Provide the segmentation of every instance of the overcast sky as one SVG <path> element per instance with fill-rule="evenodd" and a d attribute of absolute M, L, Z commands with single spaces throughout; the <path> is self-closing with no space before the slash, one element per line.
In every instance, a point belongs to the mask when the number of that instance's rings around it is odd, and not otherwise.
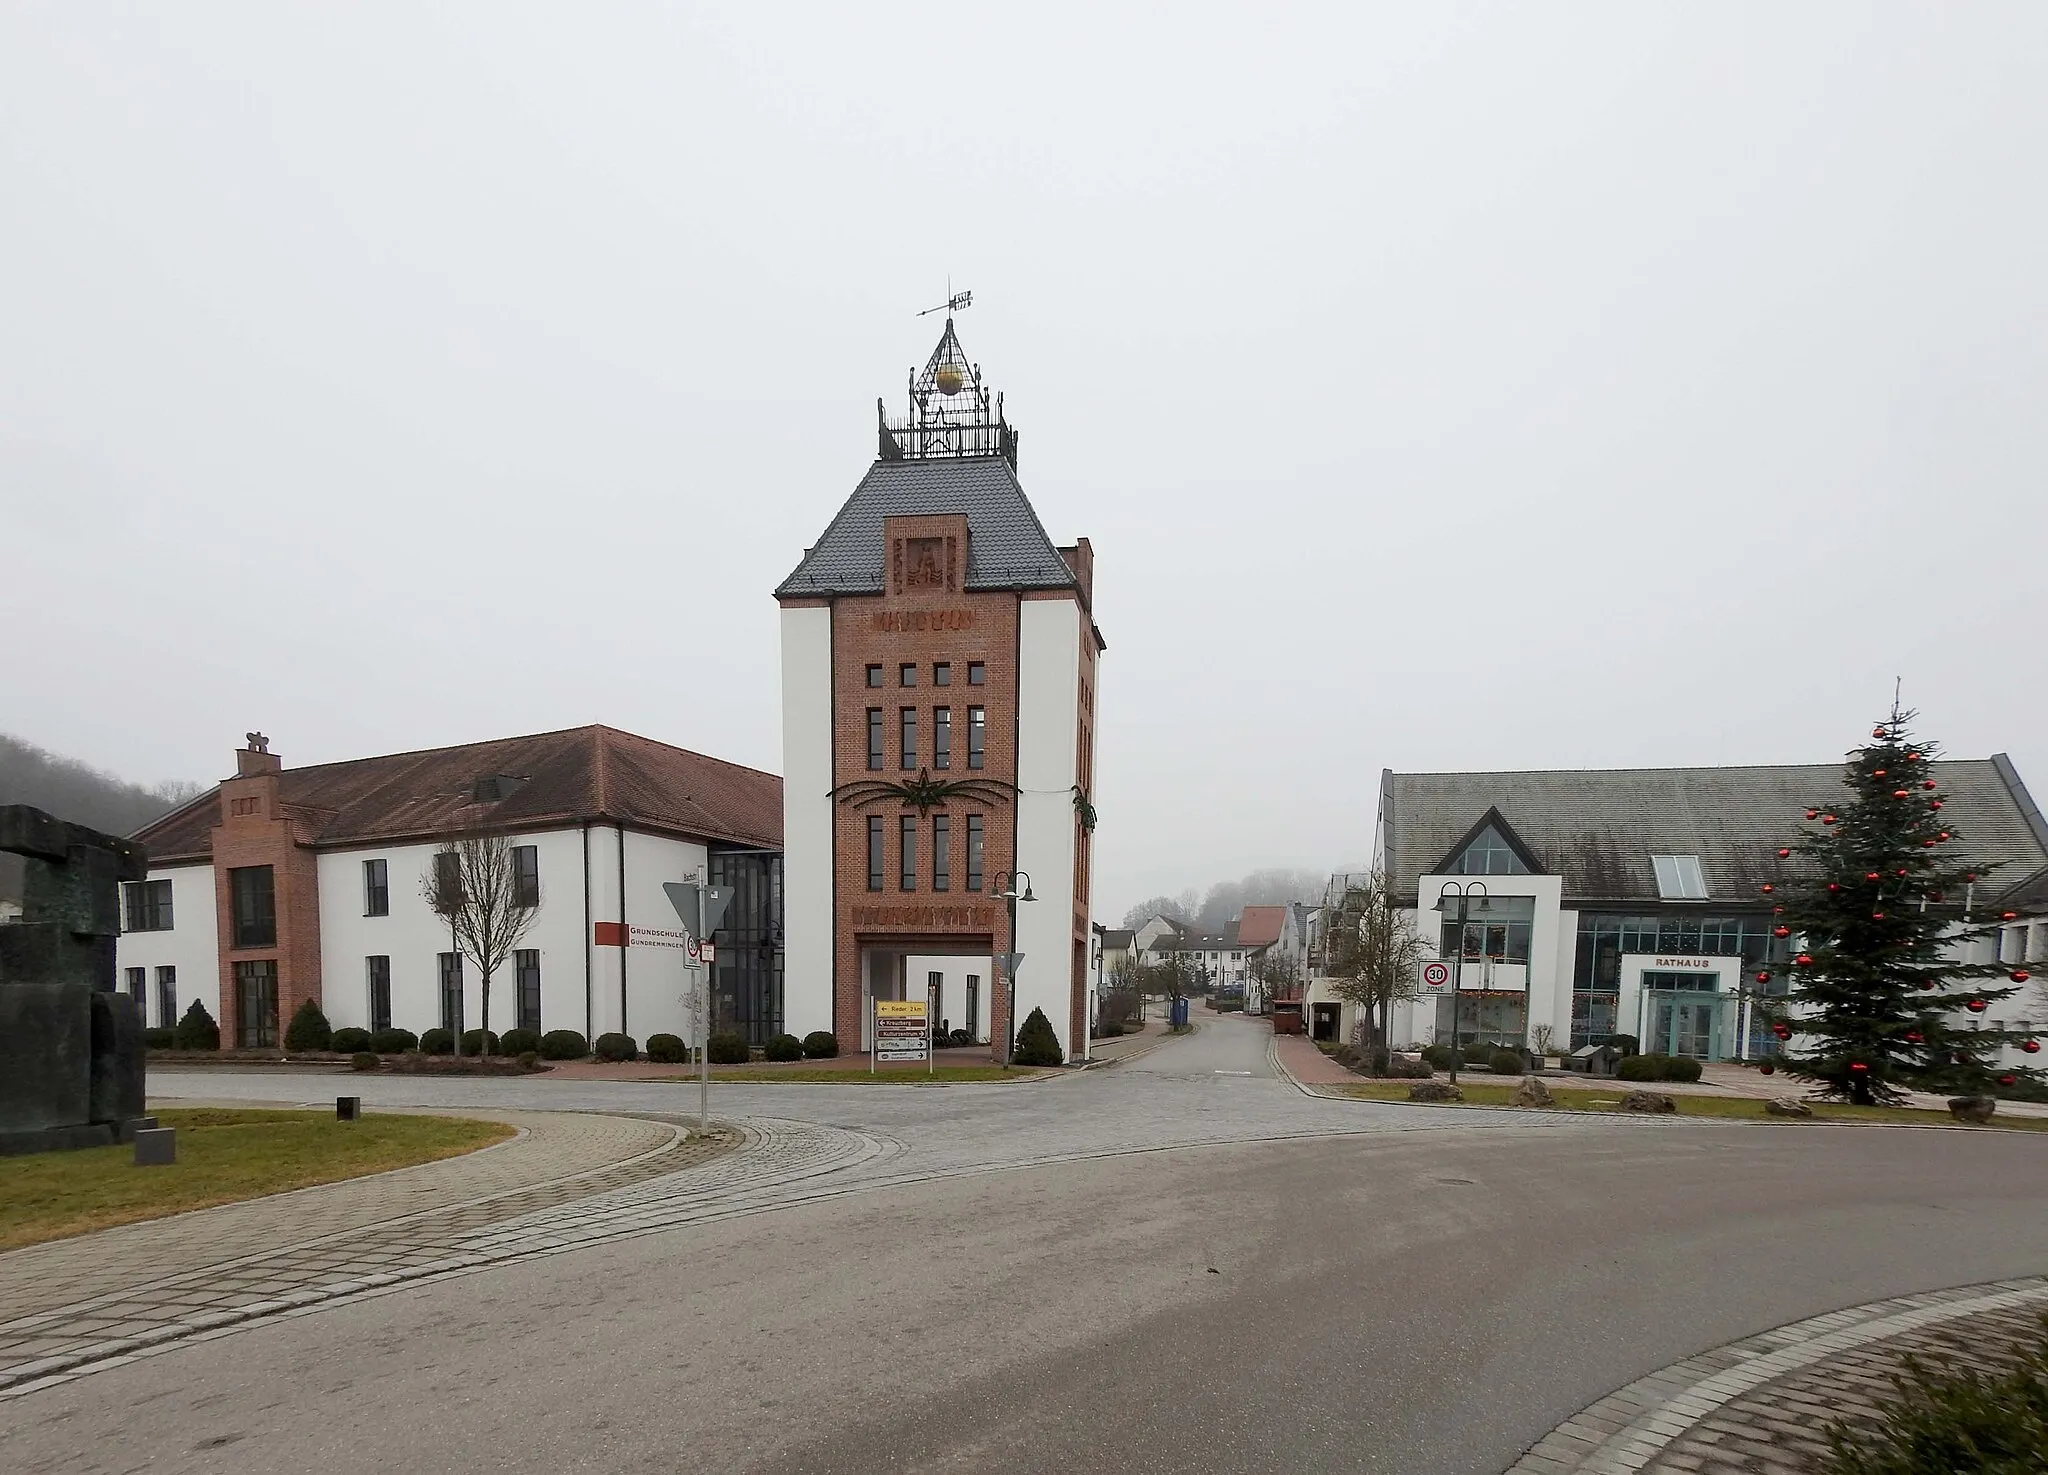
<path fill-rule="evenodd" d="M 780 768 L 775 586 L 873 457 L 875 408 L 931 350 L 948 281 L 976 295 L 958 330 L 1022 430 L 1022 479 L 1055 540 L 1093 539 L 1103 633 L 1097 912 L 1266 865 L 1328 866 L 1367 857 L 1380 770 L 1830 761 L 1868 731 L 1900 676 L 1927 729 L 1960 756 L 2006 750 L 2048 799 L 2043 567 L 2048 427 L 2048 4 L 982 5 L 107 4 L 0 2 L 0 729 L 137 779 L 218 777 L 251 727 L 295 765 L 600 721 L 765 768 Z"/>

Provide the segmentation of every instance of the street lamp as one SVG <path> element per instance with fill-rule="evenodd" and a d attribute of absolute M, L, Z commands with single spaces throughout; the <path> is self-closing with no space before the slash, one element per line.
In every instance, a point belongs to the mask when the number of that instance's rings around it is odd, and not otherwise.
<path fill-rule="evenodd" d="M 1486 884 L 1477 881 L 1462 883 L 1453 881 L 1443 883 L 1435 910 L 1448 912 L 1448 897 L 1457 896 L 1458 945 L 1451 969 L 1451 1047 L 1449 1076 L 1450 1084 L 1457 1084 L 1460 1052 L 1459 1029 L 1459 993 L 1470 900 L 1476 895 L 1481 913 L 1490 910 L 1490 898 Z"/>
<path fill-rule="evenodd" d="M 1003 1066 L 1007 1069 L 1012 1063 L 1017 1032 L 1016 1009 L 1016 972 L 1021 955 L 1017 950 L 1016 911 L 1019 902 L 1035 902 L 1028 873 L 1013 870 L 995 873 L 994 882 L 998 894 L 1006 902 L 1009 926 L 1008 937 L 1011 945 L 1005 964 L 1009 1006 Z"/>

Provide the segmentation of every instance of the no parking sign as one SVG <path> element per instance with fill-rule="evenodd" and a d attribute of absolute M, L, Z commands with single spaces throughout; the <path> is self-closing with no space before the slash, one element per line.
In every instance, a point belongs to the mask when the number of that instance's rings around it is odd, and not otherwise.
<path fill-rule="evenodd" d="M 1441 961 L 1425 961 L 1420 966 L 1420 974 L 1423 984 L 1433 988 L 1442 987 L 1450 981 L 1451 975 L 1450 965 Z"/>

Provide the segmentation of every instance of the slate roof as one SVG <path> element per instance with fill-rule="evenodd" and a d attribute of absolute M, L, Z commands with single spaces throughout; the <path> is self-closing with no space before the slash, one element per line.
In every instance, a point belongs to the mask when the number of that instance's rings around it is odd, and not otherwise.
<path fill-rule="evenodd" d="M 1414 906 L 1418 877 L 1433 873 L 1489 807 L 1497 808 L 1548 873 L 1562 875 L 1565 903 L 1659 901 L 1651 854 L 1698 854 L 1711 903 L 1756 905 L 1759 885 L 1783 873 L 1775 851 L 1800 831 L 1805 807 L 1838 802 L 1845 789 L 1842 764 L 1745 767 L 1414 774 L 1382 773 L 1381 814 L 1386 870 L 1398 901 Z M 1944 817 L 1973 862 L 1999 865 L 1996 883 L 2015 887 L 2048 863 L 2048 829 L 2008 759 L 2002 754 L 1983 760 L 1944 760 L 1933 768 L 1945 796 Z"/>
<path fill-rule="evenodd" d="M 527 830 L 589 821 L 615 823 L 697 840 L 781 848 L 783 808 L 781 777 L 598 725 L 541 734 L 282 770 L 278 796 L 308 844 L 328 846 L 428 838 L 482 826 Z M 209 859 L 212 828 L 220 822 L 218 787 L 136 832 L 154 866 Z M 511 778 L 505 798 L 476 803 L 476 782 L 496 775 Z"/>
<path fill-rule="evenodd" d="M 1127 929 L 1104 929 L 1101 934 L 1102 944 L 1105 950 L 1130 950 L 1134 941 L 1134 931 Z"/>
<path fill-rule="evenodd" d="M 876 461 L 800 564 L 775 590 L 777 597 L 877 594 L 884 590 L 883 518 L 893 516 L 966 514 L 969 530 L 965 590 L 997 590 L 1078 587 L 1075 574 L 1039 522 L 1008 460 L 999 455 Z"/>

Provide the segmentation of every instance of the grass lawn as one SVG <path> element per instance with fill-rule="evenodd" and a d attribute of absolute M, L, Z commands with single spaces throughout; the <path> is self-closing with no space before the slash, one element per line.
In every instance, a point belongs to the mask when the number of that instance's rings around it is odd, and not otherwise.
<path fill-rule="evenodd" d="M 1034 1079 L 1048 1072 L 1020 1066 L 1007 1070 L 995 1065 L 941 1066 L 930 1072 L 922 1067 L 889 1066 L 872 1073 L 864 1069 L 791 1066 L 786 1068 L 764 1067 L 713 1067 L 711 1083 L 860 1084 L 995 1083 Z M 651 1078 L 662 1082 L 694 1083 L 700 1078 L 694 1074 Z"/>
<path fill-rule="evenodd" d="M 502 1123 L 416 1115 L 367 1115 L 353 1124 L 319 1112 L 195 1108 L 157 1110 L 158 1124 L 177 1129 L 177 1163 L 161 1167 L 134 1167 L 132 1145 L 0 1158 L 0 1251 L 118 1225 L 459 1155 L 510 1137 L 515 1129 Z"/>
<path fill-rule="evenodd" d="M 1946 1111 L 1911 1108 L 1862 1107 L 1844 1104 L 1809 1102 L 1815 1113 L 1815 1119 L 1897 1125 L 1957 1125 Z M 1768 1116 L 1762 1099 L 1672 1094 L 1680 1115 L 1769 1122 L 1795 1125 L 1803 1119 Z M 1631 1083 L 1615 1089 L 1551 1089 L 1556 1109 L 1597 1112 L 1617 1110 L 1623 1091 L 1630 1089 L 1658 1090 L 1656 1084 Z M 1409 1082 L 1348 1082 L 1336 1089 L 1356 1099 L 1407 1102 Z M 1491 1083 L 1460 1081 L 1466 1105 L 1510 1106 L 1514 1088 Z M 2038 1131 L 2048 1130 L 2048 1119 L 1997 1116 L 1992 1125 L 1999 1128 Z"/>

